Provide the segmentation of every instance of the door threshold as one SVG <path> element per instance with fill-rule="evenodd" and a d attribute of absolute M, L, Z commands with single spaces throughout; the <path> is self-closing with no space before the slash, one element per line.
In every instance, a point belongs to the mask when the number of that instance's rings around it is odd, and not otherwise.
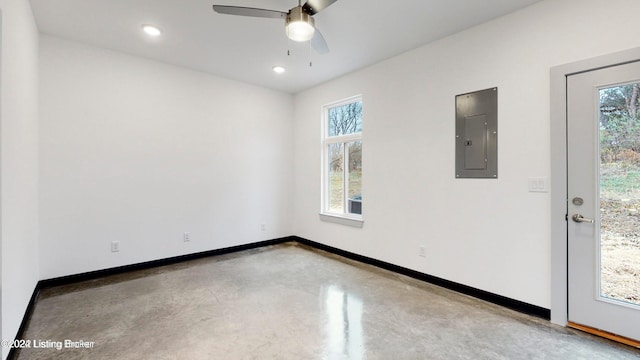
<path fill-rule="evenodd" d="M 622 336 L 605 331 L 586 326 L 571 322 L 567 322 L 567 326 L 584 332 L 611 340 L 620 343 L 637 348 L 640 348 L 640 341 L 632 339 Z"/>

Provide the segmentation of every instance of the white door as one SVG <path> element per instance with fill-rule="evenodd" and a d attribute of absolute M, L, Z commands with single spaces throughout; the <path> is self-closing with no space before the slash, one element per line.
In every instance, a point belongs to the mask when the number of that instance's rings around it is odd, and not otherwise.
<path fill-rule="evenodd" d="M 586 326 L 631 339 L 640 340 L 640 105 L 640 62 L 625 64 L 568 76 L 567 80 L 568 182 L 568 318 L 570 322 Z"/>

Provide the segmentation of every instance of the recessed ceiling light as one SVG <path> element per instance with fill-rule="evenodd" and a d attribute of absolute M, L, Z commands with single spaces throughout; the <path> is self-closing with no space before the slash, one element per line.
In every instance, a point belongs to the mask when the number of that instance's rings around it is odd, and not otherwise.
<path fill-rule="evenodd" d="M 142 27 L 143 31 L 150 36 L 156 37 L 161 35 L 161 30 L 158 28 L 152 25 L 147 24 L 143 24 Z"/>
<path fill-rule="evenodd" d="M 272 68 L 275 73 L 281 74 L 285 72 L 286 70 L 283 66 L 275 65 L 277 66 L 273 66 L 273 68 Z"/>

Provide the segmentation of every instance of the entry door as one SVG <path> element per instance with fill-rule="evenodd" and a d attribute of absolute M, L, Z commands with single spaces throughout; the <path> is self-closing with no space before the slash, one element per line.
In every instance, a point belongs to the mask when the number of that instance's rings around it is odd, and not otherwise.
<path fill-rule="evenodd" d="M 640 108 L 638 100 L 640 96 L 640 61 L 568 76 L 567 80 L 568 138 L 568 267 L 568 318 L 571 322 L 635 340 L 640 340 Z"/>

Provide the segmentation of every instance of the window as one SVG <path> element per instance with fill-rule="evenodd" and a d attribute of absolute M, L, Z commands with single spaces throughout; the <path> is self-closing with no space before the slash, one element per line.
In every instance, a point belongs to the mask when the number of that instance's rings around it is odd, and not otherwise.
<path fill-rule="evenodd" d="M 322 214 L 337 217 L 349 218 L 358 220 L 362 218 L 362 132 L 362 102 L 359 96 L 324 106 L 323 111 L 323 142 L 322 146 L 323 178 L 323 185 Z"/>

